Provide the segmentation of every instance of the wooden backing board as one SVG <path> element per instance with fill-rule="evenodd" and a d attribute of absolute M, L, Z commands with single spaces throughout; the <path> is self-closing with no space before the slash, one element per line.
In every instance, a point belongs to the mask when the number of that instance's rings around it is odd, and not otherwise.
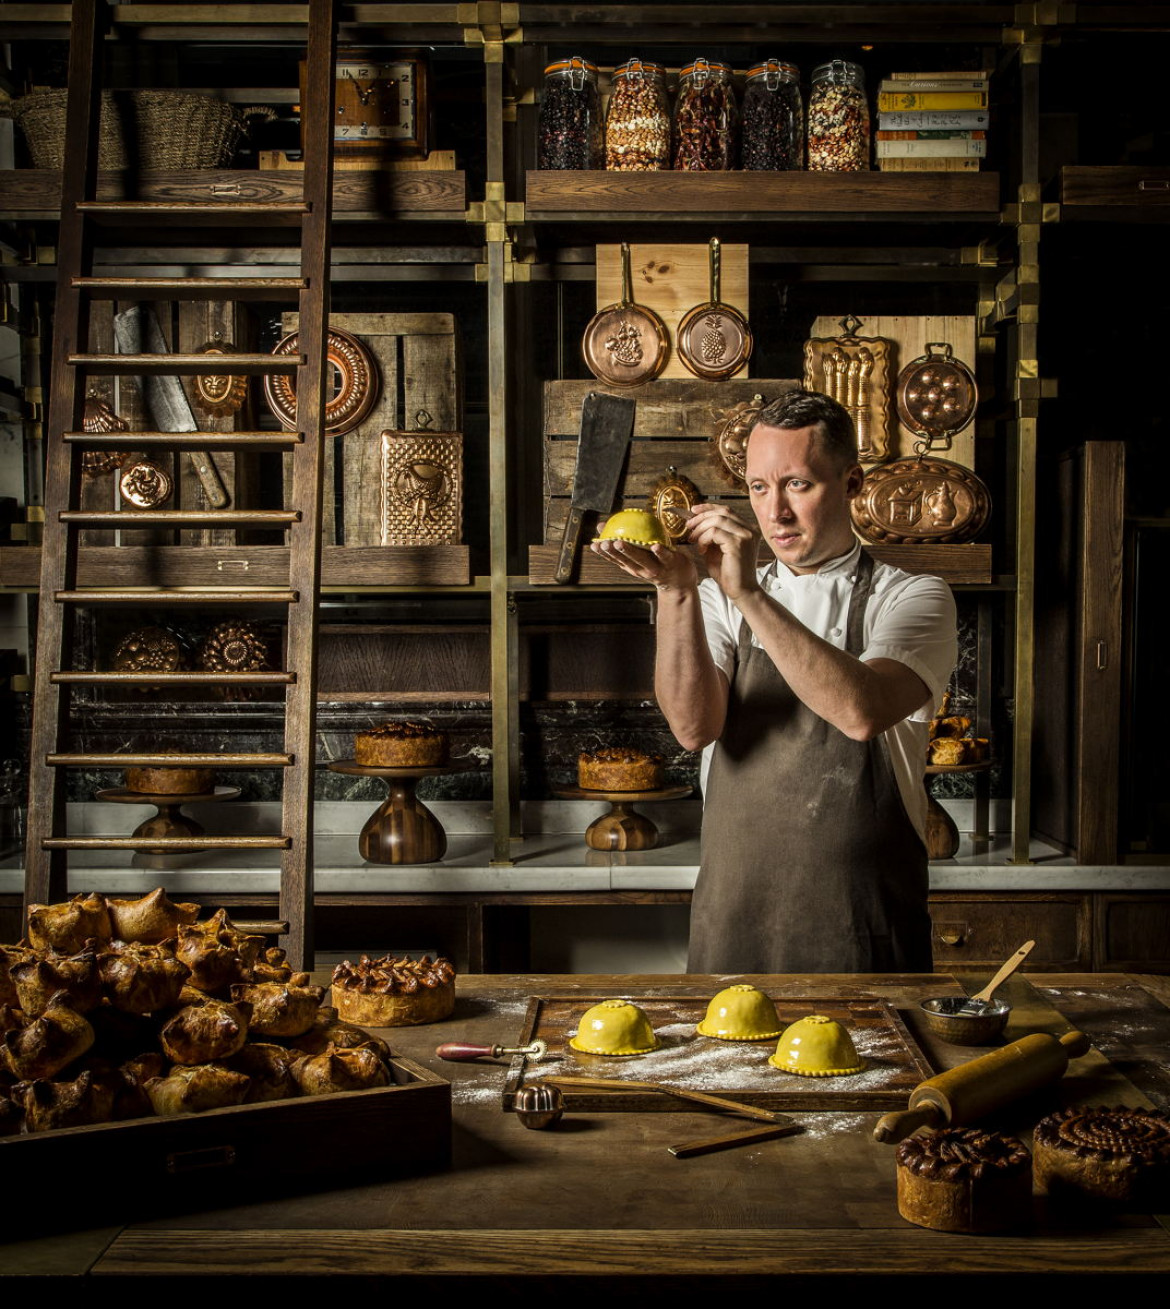
<path fill-rule="evenodd" d="M 504 1088 L 503 1107 L 511 1110 L 517 1090 L 547 1076 L 618 1078 L 669 1083 L 774 1110 L 826 1109 L 848 1111 L 904 1108 L 910 1091 L 934 1072 L 895 1009 L 884 1001 L 841 998 L 777 999 L 781 1029 L 815 1012 L 837 1020 L 847 1028 L 868 1067 L 850 1077 L 806 1078 L 783 1072 L 766 1062 L 776 1047 L 776 1038 L 755 1042 L 724 1041 L 697 1035 L 694 1027 L 705 1015 L 709 996 L 632 997 L 646 1014 L 659 1041 L 659 1048 L 640 1056 L 607 1057 L 578 1052 L 568 1044 L 584 1011 L 604 997 L 574 996 L 532 996 L 517 1046 L 527 1045 L 539 1037 L 548 1043 L 550 1056 L 538 1063 L 514 1056 Z M 566 1106 L 570 1111 L 686 1111 L 687 1103 L 670 1096 L 646 1091 L 593 1091 L 564 1087 Z"/>
<path fill-rule="evenodd" d="M 454 315 L 443 313 L 353 313 L 330 315 L 330 327 L 356 335 L 375 358 L 380 377 L 379 397 L 365 420 L 351 431 L 327 441 L 323 522 L 323 543 L 378 547 L 381 543 L 381 431 L 415 427 L 420 410 L 431 415 L 430 428 L 436 431 L 461 431 L 462 398 L 459 338 Z M 335 486 L 335 459 L 341 457 L 342 522 L 335 522 L 334 497 L 327 492 Z M 282 329 L 285 334 L 297 330 L 297 313 L 282 315 Z"/>
<path fill-rule="evenodd" d="M 976 372 L 976 341 L 975 320 L 972 316 L 957 315 L 939 316 L 879 315 L 866 317 L 856 332 L 860 337 L 884 337 L 892 342 L 889 373 L 890 403 L 888 422 L 890 459 L 914 455 L 915 435 L 899 422 L 896 407 L 897 380 L 902 369 L 926 353 L 927 343 L 950 343 L 955 358 Z M 974 468 L 975 419 L 953 438 L 950 452 L 938 448 L 937 454 L 967 468 Z M 840 314 L 819 316 L 815 319 L 809 333 L 810 338 L 827 338 L 841 335 L 840 321 L 847 309 Z"/>
<path fill-rule="evenodd" d="M 630 254 L 633 301 L 657 313 L 667 328 L 672 350 L 660 378 L 694 379 L 677 354 L 677 327 L 682 318 L 693 308 L 710 300 L 709 248 L 708 244 L 631 243 Z M 740 310 L 749 319 L 749 247 L 745 244 L 726 244 L 721 247 L 720 301 Z M 595 254 L 597 309 L 618 303 L 621 295 L 621 245 L 597 245 Z M 751 376 L 751 360 L 736 376 L 740 381 Z"/>

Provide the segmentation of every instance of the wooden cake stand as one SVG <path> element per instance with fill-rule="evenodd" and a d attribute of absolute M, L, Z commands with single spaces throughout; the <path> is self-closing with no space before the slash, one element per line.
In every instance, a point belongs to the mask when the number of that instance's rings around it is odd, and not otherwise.
<path fill-rule="evenodd" d="M 154 805 L 157 810 L 156 814 L 139 825 L 131 835 L 135 838 L 181 838 L 202 836 L 206 830 L 202 825 L 180 812 L 183 805 L 233 800 L 241 794 L 240 786 L 214 786 L 211 791 L 192 793 L 145 793 L 130 790 L 124 787 L 103 789 L 96 792 L 96 799 L 113 803 Z M 142 852 L 153 854 L 176 854 L 175 850 L 162 847 L 144 847 Z M 182 850 L 183 854 L 198 853 L 197 846 Z"/>
<path fill-rule="evenodd" d="M 358 765 L 354 760 L 332 761 L 328 766 L 331 771 L 349 775 L 383 778 L 388 784 L 389 796 L 366 823 L 359 837 L 359 853 L 366 862 L 389 864 L 412 864 L 439 861 L 446 852 L 447 842 L 445 831 L 435 816 L 416 796 L 417 782 L 423 778 L 468 770 L 474 765 L 469 760 L 433 767 L 376 767 Z"/>
<path fill-rule="evenodd" d="M 925 785 L 928 802 L 926 821 L 926 844 L 929 859 L 948 859 L 954 857 L 959 848 L 960 840 L 958 829 L 954 821 L 933 795 L 931 777 L 943 774 L 973 773 L 990 769 L 994 761 L 984 760 L 976 763 L 960 765 L 927 765 L 925 771 Z"/>
<path fill-rule="evenodd" d="M 590 848 L 601 851 L 633 851 L 656 848 L 660 834 L 656 826 L 649 818 L 634 811 L 632 805 L 638 802 L 675 800 L 690 795 L 694 788 L 687 786 L 675 786 L 643 791 L 610 791 L 590 790 L 574 787 L 555 790 L 554 795 L 559 798 L 571 799 L 604 800 L 611 804 L 611 810 L 595 820 L 586 831 L 585 841 Z"/>

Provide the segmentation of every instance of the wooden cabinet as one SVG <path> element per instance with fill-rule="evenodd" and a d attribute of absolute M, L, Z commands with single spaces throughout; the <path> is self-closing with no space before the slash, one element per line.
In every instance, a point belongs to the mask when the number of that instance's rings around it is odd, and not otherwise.
<path fill-rule="evenodd" d="M 933 927 L 932 940 L 936 970 L 949 972 L 996 967 L 1028 939 L 1037 941 L 1026 965 L 1030 971 L 1068 971 L 1092 967 L 1092 899 L 1089 895 L 1021 893 L 974 895 L 935 893 L 929 900 Z"/>

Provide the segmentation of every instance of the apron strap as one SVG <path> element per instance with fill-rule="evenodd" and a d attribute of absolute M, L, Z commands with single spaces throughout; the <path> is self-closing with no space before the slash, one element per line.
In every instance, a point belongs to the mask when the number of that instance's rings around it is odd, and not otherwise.
<path fill-rule="evenodd" d="M 864 620 L 867 604 L 871 593 L 874 562 L 869 552 L 862 548 L 859 555 L 859 561 L 849 606 L 845 649 L 849 653 L 859 656 L 865 647 L 864 634 Z"/>

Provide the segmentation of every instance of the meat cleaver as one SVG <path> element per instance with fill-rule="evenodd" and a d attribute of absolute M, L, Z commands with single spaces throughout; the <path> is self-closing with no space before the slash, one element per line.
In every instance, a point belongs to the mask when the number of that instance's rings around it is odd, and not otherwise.
<path fill-rule="evenodd" d="M 571 505 L 566 523 L 554 578 L 557 583 L 569 583 L 579 545 L 584 513 L 591 511 L 609 514 L 613 507 L 632 432 L 636 405 L 634 399 L 598 392 L 588 392 L 584 399 Z"/>

